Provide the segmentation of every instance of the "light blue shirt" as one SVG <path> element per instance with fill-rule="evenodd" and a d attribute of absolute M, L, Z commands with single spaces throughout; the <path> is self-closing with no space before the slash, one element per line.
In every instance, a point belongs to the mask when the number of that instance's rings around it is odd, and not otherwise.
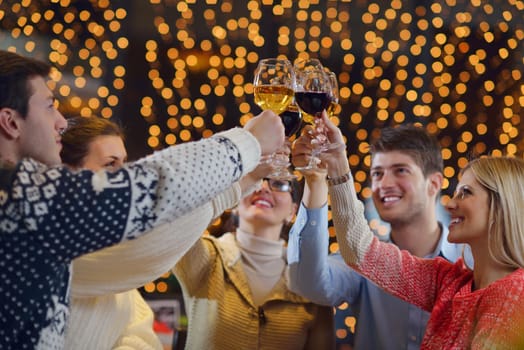
<path fill-rule="evenodd" d="M 306 297 L 319 304 L 337 306 L 344 302 L 350 303 L 352 313 L 357 319 L 354 342 L 354 350 L 373 349 L 403 349 L 412 350 L 419 349 L 429 317 L 429 313 L 386 293 L 374 284 L 351 269 L 343 260 L 339 254 L 328 254 L 329 237 L 328 233 L 327 206 L 317 209 L 307 209 L 301 204 L 295 223 L 291 229 L 288 244 L 289 281 L 291 290 Z M 463 245 L 450 244 L 447 240 L 448 229 L 442 225 L 442 233 L 438 246 L 428 258 L 442 256 L 451 261 L 455 261 L 462 256 Z"/>

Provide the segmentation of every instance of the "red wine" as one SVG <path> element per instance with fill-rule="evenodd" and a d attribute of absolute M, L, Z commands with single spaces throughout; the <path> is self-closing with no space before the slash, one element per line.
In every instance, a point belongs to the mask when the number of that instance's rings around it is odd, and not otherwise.
<path fill-rule="evenodd" d="M 289 137 L 296 133 L 299 129 L 301 125 L 302 114 L 297 107 L 293 108 L 292 109 L 290 105 L 287 110 L 283 112 L 279 115 L 281 118 L 285 128 L 285 136 Z"/>
<path fill-rule="evenodd" d="M 330 94 L 326 92 L 319 92 L 303 91 L 295 92 L 295 98 L 296 102 L 305 113 L 315 116 L 319 116 L 322 111 L 326 109 L 330 105 L 331 99 Z"/>

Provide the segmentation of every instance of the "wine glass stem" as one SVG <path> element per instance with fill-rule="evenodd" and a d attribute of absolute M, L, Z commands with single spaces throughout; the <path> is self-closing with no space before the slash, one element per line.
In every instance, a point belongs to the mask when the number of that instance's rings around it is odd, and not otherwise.
<path fill-rule="evenodd" d="M 320 146 L 318 145 L 316 145 L 316 147 L 312 149 L 311 156 L 310 160 L 309 161 L 308 168 L 313 169 L 319 168 L 318 167 L 317 162 L 319 154 L 320 154 Z"/>

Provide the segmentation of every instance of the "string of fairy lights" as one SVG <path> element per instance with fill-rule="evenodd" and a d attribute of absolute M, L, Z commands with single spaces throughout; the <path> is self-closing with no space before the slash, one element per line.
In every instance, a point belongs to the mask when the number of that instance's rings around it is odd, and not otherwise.
<path fill-rule="evenodd" d="M 247 71 L 251 73 L 267 40 L 261 32 L 264 13 L 279 18 L 277 54 L 295 57 L 314 55 L 334 64 L 329 67 L 339 73 L 341 104 L 347 107 L 342 115 L 348 118 L 343 121 L 359 140 L 350 158 L 352 166 L 368 165 L 367 148 L 368 133 L 383 125 L 408 121 L 421 123 L 442 138 L 444 159 L 457 161 L 445 169 L 446 179 L 453 178 L 457 168 L 463 166 L 472 152 L 481 154 L 489 151 L 495 154 L 517 154 L 522 147 L 518 114 L 522 106 L 521 70 L 517 67 L 522 65 L 522 2 L 500 2 L 500 6 L 473 2 L 462 5 L 449 1 L 444 5 L 437 3 L 424 6 L 408 7 L 398 0 L 381 7 L 378 3 L 367 4 L 353 12 L 350 2 L 331 1 L 324 5 L 308 1 L 284 1 L 280 3 L 252 1 L 239 5 L 227 1 L 198 13 L 195 2 L 172 1 L 152 2 L 157 11 L 153 22 L 159 34 L 158 42 L 153 38 L 148 41 L 146 59 L 151 65 L 150 76 L 151 82 L 164 98 L 170 117 L 166 124 L 170 131 L 179 129 L 179 140 L 186 141 L 194 138 L 194 132 L 187 132 L 189 127 L 204 137 L 214 131 L 204 127 L 205 120 L 210 120 L 213 127 L 220 127 L 231 112 L 241 124 L 257 111 L 252 102 L 251 76 L 242 74 Z M 153 148 L 177 142 L 177 136 L 169 131 L 163 143 L 159 138 L 163 126 L 156 124 L 150 131 L 149 145 Z M 223 97 L 233 93 L 236 104 L 227 106 L 220 104 L 203 120 L 201 111 L 210 111 L 206 104 L 209 96 Z M 176 71 L 171 86 L 164 86 L 157 67 L 159 61 L 173 64 Z M 204 70 L 208 73 L 193 98 L 187 97 L 193 72 Z M 363 196 L 369 198 L 366 167 L 354 174 Z M 158 50 L 166 40 L 179 41 L 181 50 L 171 49 L 161 58 Z M 210 37 L 201 39 L 198 53 L 191 53 L 197 44 L 194 39 L 201 26 L 206 26 Z M 353 36 L 349 25 L 352 12 L 362 14 L 355 28 L 363 29 Z M 182 111 L 173 106 L 173 90 L 177 90 Z M 242 36 L 248 40 L 235 47 L 230 43 Z M 144 106 L 149 111 L 148 106 L 154 99 L 146 95 Z M 176 39 L 171 32 L 169 22 L 176 26 Z M 219 13 L 235 13 L 234 18 Z M 478 27 L 472 28 L 473 17 Z M 263 10 L 271 4 L 271 11 Z"/>
<path fill-rule="evenodd" d="M 442 0 L 425 2 L 392 0 L 388 1 L 256 0 L 154 0 L 135 2 L 116 0 L 30 0 L 12 1 L 0 0 L 0 47 L 49 61 L 55 66 L 50 84 L 59 99 L 59 108 L 67 115 L 98 116 L 120 120 L 130 129 L 135 125 L 146 125 L 141 142 L 146 153 L 174 144 L 207 137 L 218 131 L 242 124 L 260 111 L 253 101 L 253 72 L 259 59 L 284 55 L 292 60 L 302 57 L 316 57 L 338 75 L 342 111 L 332 119 L 340 126 L 348 141 L 348 153 L 358 190 L 363 198 L 370 198 L 368 141 L 384 126 L 408 122 L 419 123 L 440 139 L 445 164 L 442 202 L 447 201 L 459 169 L 475 154 L 512 155 L 522 157 L 524 153 L 524 133 L 521 118 L 524 108 L 524 85 L 522 76 L 524 69 L 524 0 Z M 163 281 L 146 286 L 149 291 L 165 291 L 169 288 Z M 380 234 L 387 231 L 376 219 L 370 223 Z M 129 92 L 132 79 L 139 81 L 140 88 Z M 346 327 L 354 328 L 354 319 L 347 318 Z M 339 329 L 337 335 L 344 339 L 347 329 Z M 142 69 L 132 66 L 140 60 Z M 329 249 L 337 250 L 334 241 Z"/>

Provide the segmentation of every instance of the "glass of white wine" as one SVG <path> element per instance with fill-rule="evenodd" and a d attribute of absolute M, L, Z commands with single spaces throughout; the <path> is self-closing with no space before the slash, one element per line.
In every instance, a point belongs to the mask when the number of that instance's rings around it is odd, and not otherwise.
<path fill-rule="evenodd" d="M 271 110 L 277 114 L 284 112 L 293 99 L 294 93 L 295 75 L 293 66 L 289 60 L 285 59 L 269 58 L 260 60 L 255 72 L 254 81 L 254 91 L 255 103 L 260 106 L 263 110 Z"/>
<path fill-rule="evenodd" d="M 254 93 L 255 103 L 260 106 L 263 110 L 271 110 L 281 116 L 288 110 L 288 106 L 292 103 L 294 95 L 295 77 L 293 66 L 289 60 L 285 59 L 270 58 L 260 60 L 255 72 L 254 79 Z M 290 148 L 289 144 L 285 144 L 283 148 L 262 161 L 272 163 L 276 170 L 268 177 L 279 179 L 291 179 L 296 177 L 287 170 L 290 164 L 289 157 Z"/>

